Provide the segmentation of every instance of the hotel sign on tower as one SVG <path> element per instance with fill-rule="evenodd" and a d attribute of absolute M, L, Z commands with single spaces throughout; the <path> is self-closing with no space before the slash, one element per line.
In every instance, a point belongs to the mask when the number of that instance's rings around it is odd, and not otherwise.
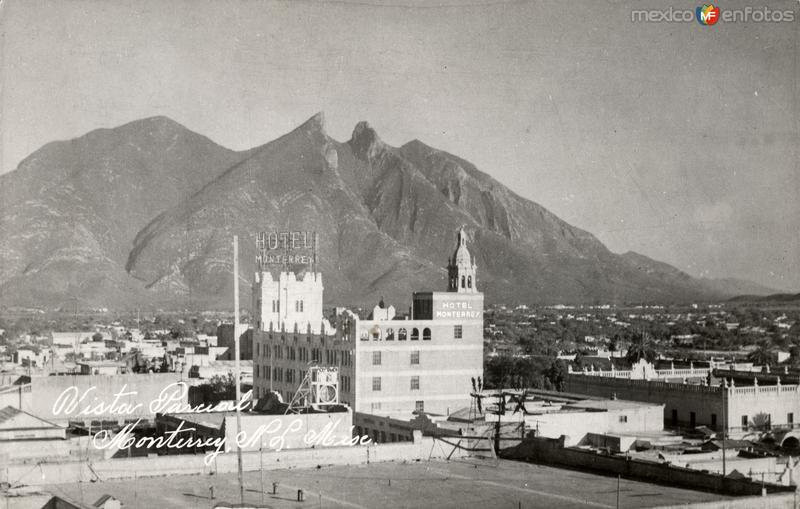
<path fill-rule="evenodd" d="M 261 270 L 265 270 L 273 266 L 287 267 L 297 265 L 312 266 L 312 270 L 317 261 L 317 255 L 318 237 L 316 232 L 302 231 L 271 231 L 269 232 L 258 232 L 256 239 L 256 259 L 257 267 Z"/>

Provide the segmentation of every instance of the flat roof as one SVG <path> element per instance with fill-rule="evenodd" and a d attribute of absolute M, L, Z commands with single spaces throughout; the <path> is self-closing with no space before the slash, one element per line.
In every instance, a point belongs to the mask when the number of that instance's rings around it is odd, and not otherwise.
<path fill-rule="evenodd" d="M 570 403 L 565 406 L 568 408 L 576 408 L 594 410 L 622 410 L 640 407 L 659 407 L 664 405 L 662 404 L 636 401 L 615 399 L 617 400 L 587 400 Z"/>

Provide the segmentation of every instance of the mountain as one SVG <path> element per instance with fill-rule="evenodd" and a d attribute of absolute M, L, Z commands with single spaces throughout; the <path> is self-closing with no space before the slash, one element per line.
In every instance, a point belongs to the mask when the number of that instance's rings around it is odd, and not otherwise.
<path fill-rule="evenodd" d="M 762 295 L 746 294 L 737 296 L 729 300 L 729 302 L 765 303 L 800 303 L 800 293 L 793 294 L 785 293 L 776 293 L 778 294 Z"/>
<path fill-rule="evenodd" d="M 256 232 L 267 230 L 311 230 L 320 233 L 320 263 L 328 303 L 358 305 L 375 303 L 382 295 L 403 310 L 413 291 L 444 289 L 447 257 L 453 253 L 456 229 L 463 226 L 471 238 L 469 247 L 478 266 L 478 284 L 489 302 L 670 302 L 727 298 L 756 286 L 693 278 L 675 268 L 634 253 L 615 255 L 591 234 L 567 224 L 541 206 L 519 196 L 465 160 L 415 140 L 400 147 L 388 146 L 366 122 L 357 124 L 350 140 L 341 143 L 328 136 L 320 113 L 281 138 L 243 152 L 230 151 L 164 117 L 144 119 L 117 128 L 94 131 L 78 139 L 48 144 L 21 163 L 18 169 L 0 178 L 0 305 L 56 306 L 72 299 L 92 305 L 116 308 L 142 304 L 176 308 L 230 308 L 232 235 L 239 235 L 244 304 L 254 268 Z"/>
<path fill-rule="evenodd" d="M 112 129 L 100 129 L 73 140 L 50 143 L 24 160 L 15 171 L 0 176 L 0 300 L 3 304 L 54 305 L 70 300 L 101 306 L 123 306 L 131 300 L 152 298 L 141 283 L 125 272 L 125 263 L 137 233 L 158 215 L 188 199 L 226 168 L 236 163 L 244 156 L 226 149 L 164 117 L 155 117 L 134 122 Z"/>

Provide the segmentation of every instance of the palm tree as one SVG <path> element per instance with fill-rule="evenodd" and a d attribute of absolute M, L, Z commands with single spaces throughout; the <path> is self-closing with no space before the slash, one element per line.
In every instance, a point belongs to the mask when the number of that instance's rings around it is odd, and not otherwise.
<path fill-rule="evenodd" d="M 642 331 L 640 332 L 634 332 L 626 356 L 626 360 L 631 364 L 637 363 L 640 359 L 644 359 L 647 361 L 652 363 L 655 359 L 657 355 L 656 343 L 648 333 Z"/>
<path fill-rule="evenodd" d="M 756 349 L 747 356 L 747 359 L 755 365 L 771 366 L 775 364 L 776 359 L 773 354 L 773 350 L 771 346 L 768 342 L 761 342 Z"/>

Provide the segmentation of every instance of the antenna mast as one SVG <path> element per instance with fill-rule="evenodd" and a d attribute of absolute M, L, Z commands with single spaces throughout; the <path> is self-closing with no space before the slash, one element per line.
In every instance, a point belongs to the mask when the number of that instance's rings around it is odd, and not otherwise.
<path fill-rule="evenodd" d="M 241 412 L 240 408 L 241 396 L 240 339 L 240 327 L 239 318 L 240 314 L 239 305 L 238 251 L 238 236 L 234 235 L 233 240 L 233 250 L 234 258 L 233 265 L 234 287 L 234 323 L 235 365 L 235 387 L 236 409 L 237 438 L 241 430 Z M 237 442 L 237 464 L 238 480 L 240 492 L 240 502 L 244 504 L 243 468 L 241 447 Z"/>

